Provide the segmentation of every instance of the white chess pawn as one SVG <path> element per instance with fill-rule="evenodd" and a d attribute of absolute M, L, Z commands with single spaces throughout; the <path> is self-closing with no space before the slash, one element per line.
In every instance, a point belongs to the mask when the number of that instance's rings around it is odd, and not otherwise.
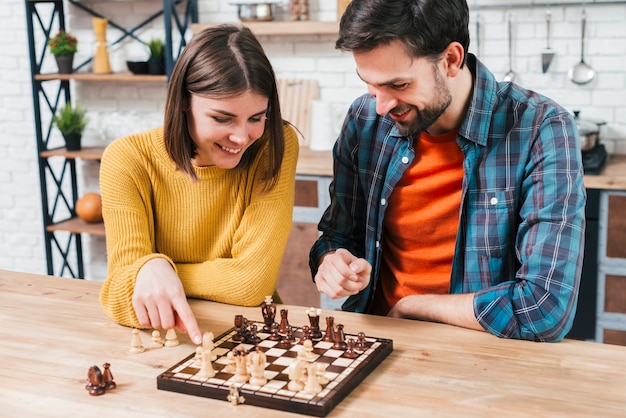
<path fill-rule="evenodd" d="M 165 339 L 166 337 L 165 346 L 168 347 L 173 347 L 179 345 L 179 342 L 174 328 L 167 330 Z"/>
<path fill-rule="evenodd" d="M 200 371 L 198 372 L 198 376 L 204 378 L 209 378 L 214 377 L 216 373 L 212 365 L 210 358 L 211 353 L 207 351 L 202 351 L 202 363 Z"/>
<path fill-rule="evenodd" d="M 132 332 L 132 337 L 131 341 L 130 352 L 135 354 L 137 353 L 141 353 L 145 351 L 145 347 L 143 345 L 138 329 L 133 329 Z"/>
<path fill-rule="evenodd" d="M 161 340 L 160 332 L 157 330 L 153 330 L 152 335 L 152 343 L 151 348 L 159 348 L 163 347 L 164 344 L 162 338 Z"/>

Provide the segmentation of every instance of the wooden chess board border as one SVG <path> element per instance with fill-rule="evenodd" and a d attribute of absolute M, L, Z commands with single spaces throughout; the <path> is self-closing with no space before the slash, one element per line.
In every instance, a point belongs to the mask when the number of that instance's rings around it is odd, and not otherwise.
<path fill-rule="evenodd" d="M 235 384 L 238 388 L 239 394 L 245 398 L 245 404 L 313 416 L 324 417 L 337 405 L 373 371 L 393 350 L 393 341 L 389 339 L 367 336 L 367 340 L 374 340 L 376 347 L 368 353 L 360 354 L 366 356 L 343 380 L 336 382 L 336 386 L 324 397 L 313 396 L 311 400 L 282 397 L 246 388 L 247 384 Z M 157 376 L 157 389 L 227 401 L 231 385 L 207 383 L 201 383 L 176 376 L 175 370 L 195 357 L 195 352 Z M 214 339 L 217 342 L 234 333 L 234 327 Z M 301 335 L 301 328 L 297 328 L 295 335 Z M 228 338 L 226 342 L 232 341 Z M 216 348 L 220 346 L 216 343 Z"/>

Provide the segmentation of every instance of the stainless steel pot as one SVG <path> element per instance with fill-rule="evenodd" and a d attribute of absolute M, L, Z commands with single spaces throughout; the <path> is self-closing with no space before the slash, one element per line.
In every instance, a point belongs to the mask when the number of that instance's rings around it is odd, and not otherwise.
<path fill-rule="evenodd" d="M 600 125 L 604 124 L 604 122 L 597 122 L 580 118 L 578 111 L 574 111 L 575 118 L 577 129 L 579 134 L 581 147 L 581 151 L 588 151 L 594 148 L 600 139 Z"/>

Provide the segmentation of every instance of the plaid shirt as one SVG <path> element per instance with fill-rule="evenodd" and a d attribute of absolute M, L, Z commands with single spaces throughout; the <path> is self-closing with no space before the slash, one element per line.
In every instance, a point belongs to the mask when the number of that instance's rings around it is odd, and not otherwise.
<path fill-rule="evenodd" d="M 473 305 L 476 318 L 485 329 L 496 336 L 541 341 L 560 341 L 571 328 L 576 306 L 583 258 L 586 196 L 578 135 L 572 115 L 548 98 L 506 82 L 498 82 L 485 66 L 470 53 L 467 63 L 474 75 L 473 96 L 456 140 L 464 154 L 464 175 L 458 232 L 451 276 L 450 293 L 475 293 Z M 310 251 L 310 265 L 314 277 L 319 259 L 327 252 L 343 247 L 372 264 L 372 278 L 368 287 L 345 302 L 342 309 L 358 312 L 368 312 L 379 277 L 384 217 L 388 201 L 394 187 L 414 158 L 412 139 L 400 136 L 394 123 L 387 115 L 380 117 L 375 113 L 375 99 L 367 94 L 353 101 L 334 149 L 334 178 L 330 188 L 331 203 L 318 225 L 322 234 Z"/>

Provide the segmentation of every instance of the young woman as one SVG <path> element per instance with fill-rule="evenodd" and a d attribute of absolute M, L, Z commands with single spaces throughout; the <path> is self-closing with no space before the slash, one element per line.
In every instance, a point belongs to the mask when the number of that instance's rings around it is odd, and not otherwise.
<path fill-rule="evenodd" d="M 186 298 L 191 297 L 247 306 L 261 305 L 266 295 L 274 294 L 281 260 L 291 227 L 298 140 L 294 129 L 282 119 L 273 69 L 259 42 L 248 29 L 224 25 L 205 30 L 195 35 L 179 57 L 172 73 L 167 95 L 163 127 L 118 139 L 107 147 L 102 159 L 100 178 L 108 257 L 108 276 L 101 290 L 100 301 L 106 313 L 115 321 L 127 326 L 186 331 L 195 343 L 201 343 L 201 333 Z"/>

